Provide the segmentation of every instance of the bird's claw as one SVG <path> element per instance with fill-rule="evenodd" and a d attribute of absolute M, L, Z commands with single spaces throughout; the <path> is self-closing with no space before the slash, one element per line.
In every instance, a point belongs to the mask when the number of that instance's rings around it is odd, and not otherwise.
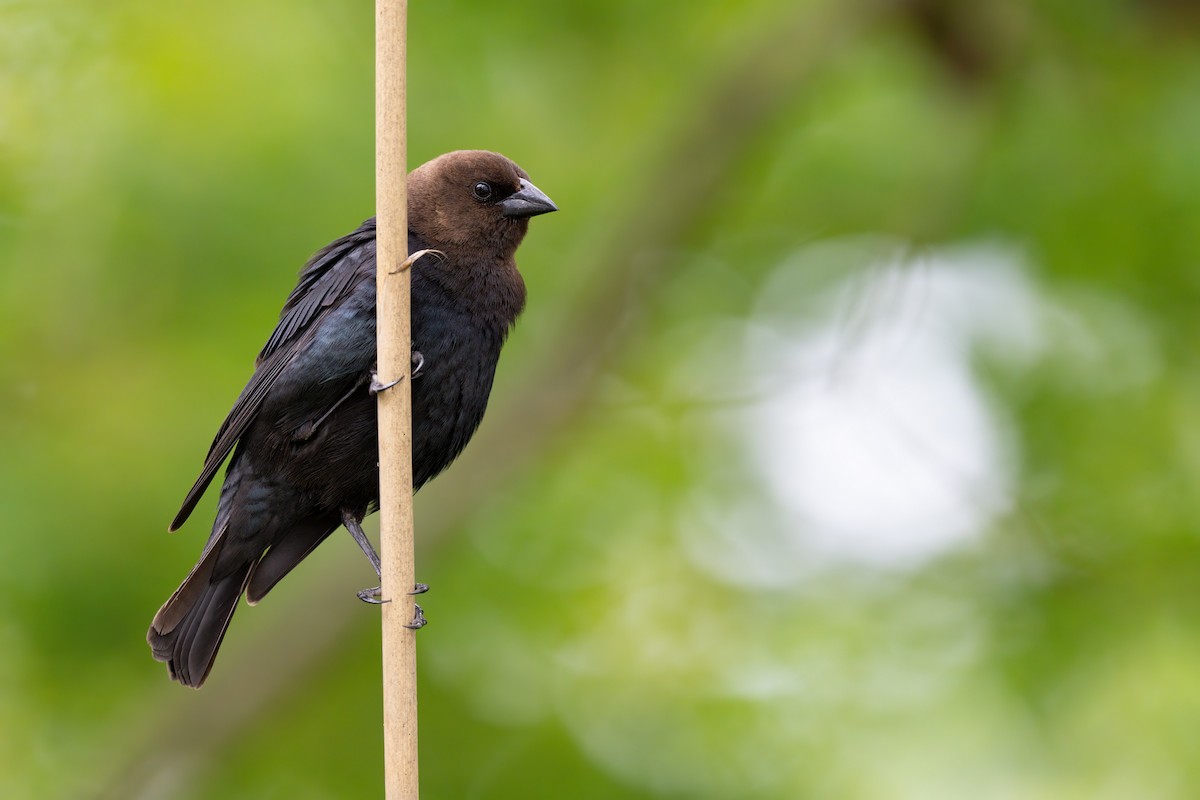
<path fill-rule="evenodd" d="M 376 586 L 356 592 L 359 599 L 369 604 L 380 605 L 390 602 L 391 600 L 381 599 L 381 586 Z M 425 593 L 429 591 L 429 585 L 422 583 L 416 583 L 412 591 L 406 593 L 411 596 Z M 420 624 L 415 627 L 421 627 L 427 624 L 420 606 L 416 606 L 417 610 L 414 620 L 414 624 L 420 619 Z"/>
<path fill-rule="evenodd" d="M 423 354 L 416 350 L 413 350 L 411 358 L 412 364 L 412 369 L 411 376 L 413 380 L 419 377 L 424 367 L 425 361 Z"/>
<path fill-rule="evenodd" d="M 370 394 L 374 396 L 395 386 L 403 380 L 403 376 L 386 383 L 380 381 L 377 371 L 371 370 L 371 381 L 369 387 Z"/>
<path fill-rule="evenodd" d="M 381 599 L 381 586 L 376 586 L 357 592 L 358 598 L 367 604 L 380 605 L 391 602 L 389 600 Z"/>
<path fill-rule="evenodd" d="M 412 267 L 415 262 L 424 256 L 432 254 L 444 258 L 444 253 L 434 249 L 424 249 L 411 254 L 394 270 L 389 270 L 389 274 L 398 274 Z"/>
<path fill-rule="evenodd" d="M 404 625 L 404 627 L 415 631 L 425 626 L 428 622 L 423 613 L 423 611 L 420 605 L 414 603 L 414 616 L 411 622 Z"/>

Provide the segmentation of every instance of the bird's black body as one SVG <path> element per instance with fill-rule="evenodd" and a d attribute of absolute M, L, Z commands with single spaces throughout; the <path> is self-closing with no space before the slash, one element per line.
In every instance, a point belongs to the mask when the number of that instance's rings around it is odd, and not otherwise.
<path fill-rule="evenodd" d="M 379 499 L 376 401 L 369 388 L 376 357 L 375 288 L 375 220 L 370 219 L 352 233 L 328 245 L 310 260 L 284 307 L 278 325 L 259 356 L 255 372 L 218 433 L 202 471 L 170 528 L 181 526 L 232 449 L 213 528 L 198 565 L 156 616 L 147 637 L 156 658 L 167 662 L 173 678 L 193 687 L 204 682 L 241 594 L 253 604 L 342 523 L 345 513 L 360 520 Z M 436 249 L 411 266 L 411 324 L 413 347 L 424 359 L 419 375 L 412 383 L 414 491 L 435 476 L 461 453 L 483 418 L 501 347 L 524 303 L 525 289 L 512 257 L 532 215 L 555 209 L 516 166 L 497 154 L 469 151 L 448 154 L 414 171 L 410 191 L 409 252 Z M 481 184 L 492 190 L 486 199 L 479 198 Z"/>

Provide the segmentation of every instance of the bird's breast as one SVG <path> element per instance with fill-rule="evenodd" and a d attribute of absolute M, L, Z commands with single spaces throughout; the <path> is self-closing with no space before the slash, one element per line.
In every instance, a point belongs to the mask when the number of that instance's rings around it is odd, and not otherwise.
<path fill-rule="evenodd" d="M 482 421 L 490 393 L 500 350 L 500 338 L 475 324 L 467 315 L 442 309 L 419 314 L 414 307 L 413 328 L 413 347 L 423 355 L 424 367 L 412 385 L 414 442 L 413 462 L 415 487 L 419 487 L 440 472 L 459 455 Z"/>

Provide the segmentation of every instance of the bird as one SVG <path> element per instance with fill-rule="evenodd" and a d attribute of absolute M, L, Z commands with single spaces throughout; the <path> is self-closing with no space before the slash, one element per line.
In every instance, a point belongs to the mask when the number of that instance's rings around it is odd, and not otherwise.
<path fill-rule="evenodd" d="M 253 606 L 338 527 L 345 525 L 379 570 L 378 558 L 360 526 L 365 516 L 379 507 L 379 480 L 376 393 L 385 388 L 376 377 L 376 225 L 373 216 L 352 232 L 323 247 L 304 266 L 273 331 L 256 359 L 254 372 L 218 430 L 199 475 L 168 530 L 182 526 L 228 457 L 213 527 L 196 565 L 156 614 L 146 636 L 155 659 L 166 662 L 171 679 L 197 689 L 206 681 L 242 595 Z M 501 348 L 526 303 L 526 286 L 513 258 L 533 216 L 558 210 L 554 202 L 531 182 L 527 173 L 505 156 L 485 150 L 461 150 L 443 154 L 412 171 L 408 178 L 408 249 L 413 255 L 428 250 L 411 265 L 412 411 L 413 492 L 444 470 L 463 450 L 483 420 Z"/>

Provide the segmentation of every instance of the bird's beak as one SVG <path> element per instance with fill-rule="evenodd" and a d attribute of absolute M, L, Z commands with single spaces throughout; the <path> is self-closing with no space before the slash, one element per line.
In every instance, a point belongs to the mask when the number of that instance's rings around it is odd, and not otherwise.
<path fill-rule="evenodd" d="M 521 178 L 519 190 L 502 201 L 498 204 L 502 209 L 503 215 L 507 217 L 525 218 L 556 211 L 557 207 L 547 195 L 527 180 Z"/>

